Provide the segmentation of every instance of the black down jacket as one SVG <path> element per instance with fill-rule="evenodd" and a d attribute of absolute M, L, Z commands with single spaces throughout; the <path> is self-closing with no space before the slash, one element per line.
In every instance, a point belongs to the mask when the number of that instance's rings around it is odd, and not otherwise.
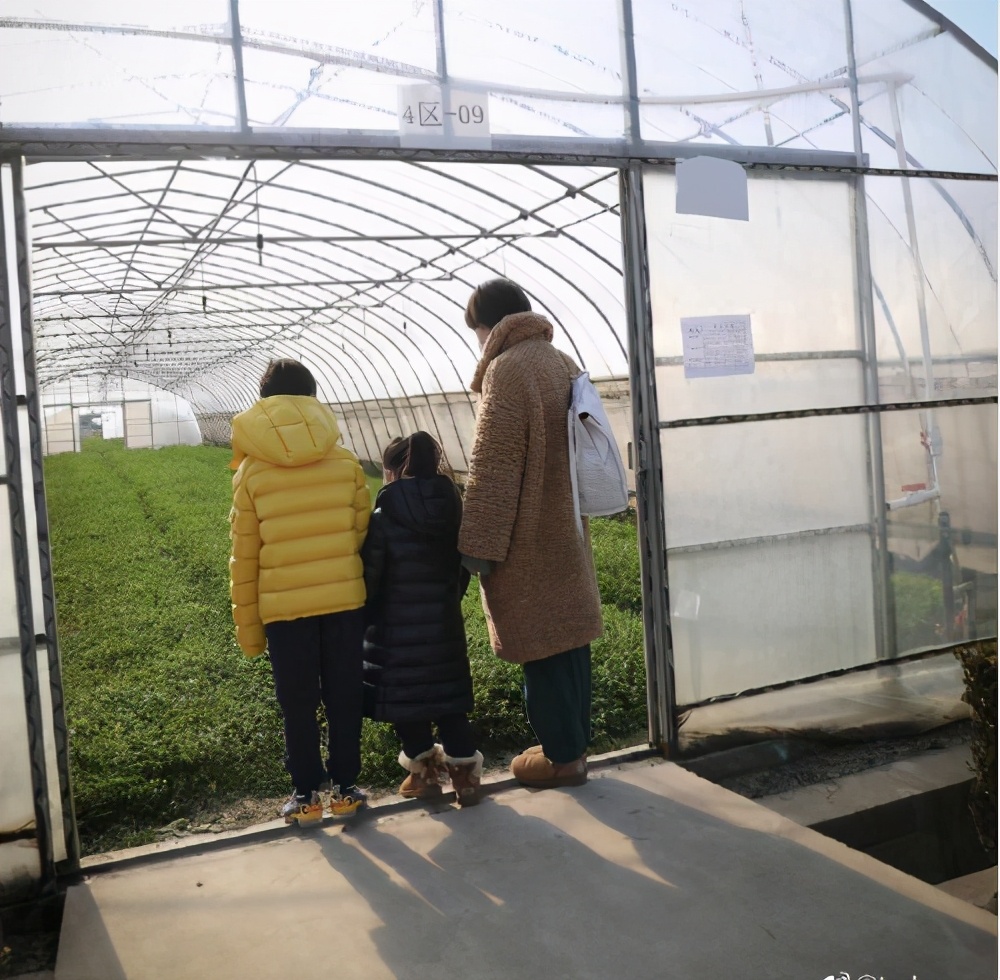
<path fill-rule="evenodd" d="M 439 475 L 428 479 L 404 478 L 384 486 L 378 493 L 363 550 L 368 620 L 364 646 L 366 684 L 375 686 L 368 689 L 367 713 L 377 720 L 398 723 L 435 720 L 447 715 L 472 711 L 473 695 L 461 601 L 469 582 L 469 573 L 462 567 L 457 542 L 463 507 L 458 490 L 449 478 Z"/>

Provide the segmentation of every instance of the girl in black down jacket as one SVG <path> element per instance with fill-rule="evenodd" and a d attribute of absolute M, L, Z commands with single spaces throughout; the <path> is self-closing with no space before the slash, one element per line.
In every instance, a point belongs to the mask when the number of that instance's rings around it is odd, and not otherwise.
<path fill-rule="evenodd" d="M 365 640 L 366 679 L 374 688 L 373 718 L 393 724 L 403 744 L 398 762 L 409 772 L 399 791 L 406 797 L 425 798 L 441 794 L 441 784 L 450 777 L 460 806 L 478 803 L 483 756 L 476 748 L 468 714 L 474 703 L 461 603 L 470 575 L 462 566 L 457 544 L 462 512 L 461 496 L 450 477 L 441 473 L 442 450 L 427 432 L 417 432 L 407 438 L 393 440 L 382 455 L 385 484 L 377 496 L 363 551 L 368 623 Z M 436 726 L 440 742 L 435 742 L 432 725 Z"/>

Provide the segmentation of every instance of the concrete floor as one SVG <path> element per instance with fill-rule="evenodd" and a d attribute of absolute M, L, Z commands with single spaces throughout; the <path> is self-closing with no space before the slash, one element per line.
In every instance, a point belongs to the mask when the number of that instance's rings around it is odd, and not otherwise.
<path fill-rule="evenodd" d="M 274 836 L 95 870 L 68 892 L 55 980 L 266 980 L 285 977 L 386 978 L 688 978 L 703 980 L 754 976 L 808 980 L 868 974 L 886 980 L 997 977 L 997 917 L 869 858 L 667 762 L 648 761 L 598 770 L 584 788 L 546 791 L 504 787 L 467 812 L 443 805 L 376 809 L 351 827 L 330 826 L 305 834 L 291 828 Z"/>

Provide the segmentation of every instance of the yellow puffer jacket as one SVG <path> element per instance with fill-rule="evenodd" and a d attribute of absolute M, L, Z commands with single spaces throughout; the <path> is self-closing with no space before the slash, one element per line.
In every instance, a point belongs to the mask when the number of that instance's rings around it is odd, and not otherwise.
<path fill-rule="evenodd" d="M 230 517 L 232 546 L 230 573 L 232 606 L 238 644 L 247 656 L 257 656 L 266 649 L 264 624 L 361 608 L 366 598 L 360 551 L 369 522 L 370 500 L 365 476 L 356 456 L 341 445 L 335 414 L 314 397 L 279 395 L 264 398 L 232 421 L 233 505 Z"/>

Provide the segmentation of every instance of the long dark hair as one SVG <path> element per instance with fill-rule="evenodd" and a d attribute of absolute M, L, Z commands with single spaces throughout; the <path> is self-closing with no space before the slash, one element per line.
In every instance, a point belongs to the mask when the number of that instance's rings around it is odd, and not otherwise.
<path fill-rule="evenodd" d="M 384 451 L 382 459 L 383 469 L 400 477 L 429 478 L 439 474 L 453 476 L 440 444 L 426 431 L 418 431 L 407 437 L 398 437 L 392 440 Z"/>

